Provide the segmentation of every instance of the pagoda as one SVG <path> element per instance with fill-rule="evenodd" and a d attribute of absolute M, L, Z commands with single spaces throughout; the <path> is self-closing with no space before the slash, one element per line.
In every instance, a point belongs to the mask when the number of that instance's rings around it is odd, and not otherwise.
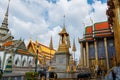
<path fill-rule="evenodd" d="M 3 20 L 2 25 L 0 27 L 0 44 L 1 46 L 4 42 L 8 41 L 13 40 L 14 37 L 11 35 L 11 33 L 8 28 L 8 15 L 9 9 L 9 5 L 10 1 L 8 4 L 7 10 L 5 14 L 5 16 Z"/>

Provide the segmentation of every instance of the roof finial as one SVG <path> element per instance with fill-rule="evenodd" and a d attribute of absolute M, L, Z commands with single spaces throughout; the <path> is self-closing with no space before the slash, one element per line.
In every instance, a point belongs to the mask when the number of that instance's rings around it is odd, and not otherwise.
<path fill-rule="evenodd" d="M 51 37 L 49 47 L 52 51 L 53 48 L 52 37 L 51 35 Z"/>
<path fill-rule="evenodd" d="M 63 17 L 64 20 L 63 21 L 63 27 L 65 27 L 65 14 Z"/>
<path fill-rule="evenodd" d="M 94 22 L 92 18 L 90 16 L 90 20 L 93 25 L 94 23 Z"/>
<path fill-rule="evenodd" d="M 6 28 L 7 28 L 8 24 L 8 16 L 9 6 L 10 0 L 9 0 L 7 10 L 5 14 L 4 20 L 3 21 L 1 27 Z"/>
<path fill-rule="evenodd" d="M 73 46 L 72 51 L 76 52 L 76 50 L 75 39 L 73 41 Z"/>

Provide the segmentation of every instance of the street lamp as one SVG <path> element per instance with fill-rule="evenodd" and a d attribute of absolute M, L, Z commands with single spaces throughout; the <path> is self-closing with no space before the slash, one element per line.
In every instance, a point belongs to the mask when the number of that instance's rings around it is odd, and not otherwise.
<path fill-rule="evenodd" d="M 37 51 L 36 52 L 37 56 L 36 54 L 35 65 L 35 72 L 37 72 L 37 68 L 38 56 L 38 47 L 37 45 Z"/>

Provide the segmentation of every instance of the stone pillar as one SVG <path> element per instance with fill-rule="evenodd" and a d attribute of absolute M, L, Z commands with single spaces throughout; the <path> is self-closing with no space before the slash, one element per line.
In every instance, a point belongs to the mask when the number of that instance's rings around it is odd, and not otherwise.
<path fill-rule="evenodd" d="M 29 68 L 29 56 L 27 56 L 27 65 Z"/>
<path fill-rule="evenodd" d="M 79 43 L 81 44 L 81 56 L 80 63 L 83 68 L 84 65 L 84 54 L 83 47 L 83 43 Z"/>
<path fill-rule="evenodd" d="M 87 67 L 89 67 L 89 49 L 88 42 L 86 42 L 86 58 L 87 62 L 86 60 L 87 64 Z"/>
<path fill-rule="evenodd" d="M 83 48 L 84 60 L 84 66 L 86 66 L 86 52 L 85 48 Z"/>
<path fill-rule="evenodd" d="M 107 38 L 104 38 L 104 44 L 105 48 L 106 60 L 107 66 L 107 70 L 109 70 L 109 62 L 108 51 L 107 42 Z"/>
<path fill-rule="evenodd" d="M 21 57 L 20 66 L 23 67 L 22 64 L 23 55 L 21 55 Z"/>
<path fill-rule="evenodd" d="M 3 56 L 2 65 L 2 70 L 3 70 L 5 66 L 4 67 L 5 63 L 6 55 L 6 51 L 5 51 Z"/>
<path fill-rule="evenodd" d="M 97 43 L 98 42 L 94 41 L 95 51 L 95 57 L 96 65 L 98 65 L 98 52 L 97 47 Z"/>

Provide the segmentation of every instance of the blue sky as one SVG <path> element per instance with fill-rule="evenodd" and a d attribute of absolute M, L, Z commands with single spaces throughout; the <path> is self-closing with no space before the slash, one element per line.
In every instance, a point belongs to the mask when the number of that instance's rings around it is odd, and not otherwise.
<path fill-rule="evenodd" d="M 65 0 L 24 0 L 11 0 L 10 4 L 9 17 L 9 24 L 8 26 L 11 31 L 13 36 L 17 39 L 21 38 L 24 39 L 26 44 L 28 44 L 31 36 L 34 42 L 37 38 L 39 41 L 39 42 L 43 44 L 48 46 L 50 41 L 50 38 L 52 35 L 53 39 L 53 46 L 57 51 L 59 38 L 58 32 L 59 33 L 63 27 L 63 18 L 64 14 L 66 16 L 65 21 L 65 23 L 67 31 L 70 35 L 71 47 L 72 45 L 73 39 L 75 39 L 77 48 L 76 54 L 76 58 L 79 59 L 81 53 L 80 52 L 80 46 L 78 40 L 78 38 L 82 38 L 83 36 L 84 31 L 85 27 L 83 25 L 84 22 L 86 26 L 88 25 L 92 25 L 92 23 L 90 21 L 90 17 L 93 19 L 94 23 L 98 22 L 105 21 L 107 20 L 106 13 L 107 6 L 106 4 L 106 0 Z M 0 23 L 1 25 L 7 6 L 8 0 L 0 0 Z M 70 48 L 71 54 L 72 52 Z"/>

